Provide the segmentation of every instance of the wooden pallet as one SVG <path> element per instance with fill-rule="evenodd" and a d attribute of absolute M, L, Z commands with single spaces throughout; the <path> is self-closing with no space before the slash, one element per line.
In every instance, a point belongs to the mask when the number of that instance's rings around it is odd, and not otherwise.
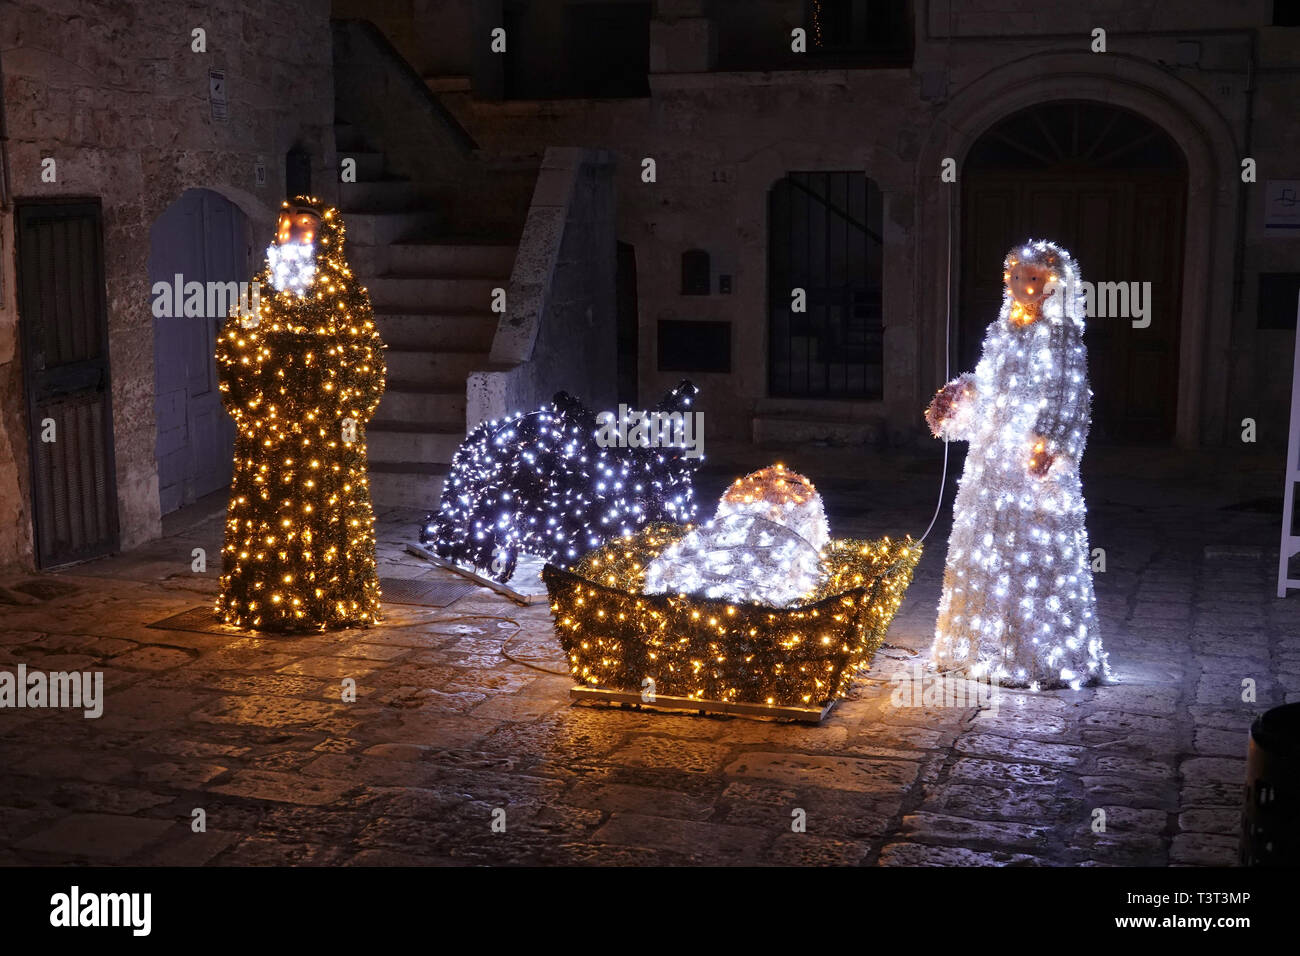
<path fill-rule="evenodd" d="M 493 590 L 515 602 L 525 606 L 548 601 L 548 594 L 540 578 L 540 563 L 535 568 L 521 559 L 512 580 L 521 586 L 517 588 L 486 576 L 474 569 L 460 565 L 442 557 L 421 544 L 407 543 L 406 548 L 407 553 L 424 558 L 439 567 L 445 568 Z"/>
<path fill-rule="evenodd" d="M 579 686 L 570 689 L 570 699 L 576 703 L 611 706 L 639 710 L 670 712 L 687 712 L 700 715 L 717 714 L 755 719 L 774 719 L 819 724 L 828 716 L 835 702 L 831 701 L 820 707 L 781 706 L 739 702 L 734 703 L 719 701 L 657 695 L 650 701 L 644 701 L 642 693 Z"/>

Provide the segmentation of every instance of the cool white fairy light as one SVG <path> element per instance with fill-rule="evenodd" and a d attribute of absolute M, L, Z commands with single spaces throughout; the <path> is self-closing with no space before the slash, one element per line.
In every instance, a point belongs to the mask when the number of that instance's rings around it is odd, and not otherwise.
<path fill-rule="evenodd" d="M 1004 278 L 1008 286 L 999 317 L 989 326 L 975 373 L 961 376 L 941 390 L 927 415 L 937 436 L 971 442 L 956 502 L 932 656 L 938 669 L 966 669 L 971 676 L 992 676 L 1004 685 L 1038 689 L 1101 682 L 1109 673 L 1096 618 L 1085 505 L 1078 468 L 1089 430 L 1091 396 L 1083 334 L 1085 309 L 1080 271 L 1068 252 L 1052 242 L 1036 241 L 1014 250 L 1007 256 Z"/>
<path fill-rule="evenodd" d="M 267 249 L 268 279 L 277 291 L 294 291 L 300 296 L 305 296 L 306 290 L 310 287 L 316 271 L 315 246 L 313 242 L 273 244 Z"/>
<path fill-rule="evenodd" d="M 785 607 L 799 603 L 822 583 L 827 573 L 821 552 L 830 539 L 822 500 L 809 480 L 779 464 L 747 475 L 733 483 L 721 497 L 713 519 L 668 547 L 646 567 L 644 593 L 676 593 Z"/>
<path fill-rule="evenodd" d="M 438 512 L 427 515 L 420 531 L 420 543 L 431 544 L 438 555 L 489 572 L 503 583 L 511 579 L 520 553 L 535 554 L 563 568 L 612 537 L 627 536 L 651 521 L 689 522 L 696 516 L 692 477 L 702 458 L 688 456 L 685 447 L 604 446 L 597 440 L 598 426 L 595 414 L 574 397 L 559 392 L 551 403 L 534 411 L 483 423 L 472 430 L 455 454 L 443 489 Z M 660 401 L 657 411 L 683 413 L 691 406 L 699 388 L 684 380 Z"/>

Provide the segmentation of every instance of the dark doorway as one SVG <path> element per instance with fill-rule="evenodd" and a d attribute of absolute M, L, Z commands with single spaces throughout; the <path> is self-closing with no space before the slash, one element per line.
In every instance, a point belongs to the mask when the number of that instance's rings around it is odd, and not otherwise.
<path fill-rule="evenodd" d="M 36 564 L 43 568 L 108 554 L 118 548 L 118 525 L 113 454 L 111 388 L 103 262 L 101 206 L 98 201 L 19 202 L 17 256 L 24 377 L 30 433 Z"/>
<path fill-rule="evenodd" d="M 155 404 L 157 423 L 156 451 L 161 514 L 167 514 L 229 484 L 235 426 L 221 405 L 214 354 L 216 336 L 232 303 L 229 283 L 249 282 L 252 277 L 252 244 L 250 223 L 239 208 L 214 191 L 195 189 L 187 191 L 154 222 L 150 233 L 149 286 L 200 283 L 204 289 L 202 314 L 156 314 L 154 320 Z"/>
<path fill-rule="evenodd" d="M 1175 432 L 1184 226 L 1187 176 L 1184 156 L 1170 137 L 1139 114 L 1097 103 L 1072 101 L 1041 104 L 1006 118 L 986 132 L 971 149 L 963 175 L 962 271 L 958 344 L 961 370 L 974 368 L 985 328 L 997 317 L 1002 298 L 1002 258 L 1012 246 L 1029 238 L 1056 240 L 1066 247 L 1079 262 L 1085 282 L 1151 282 L 1146 328 L 1135 328 L 1130 317 L 1090 316 L 1086 336 L 1091 384 L 1094 392 L 1093 431 L 1097 438 L 1117 442 L 1166 442 Z"/>
<path fill-rule="evenodd" d="M 638 405 L 638 354 L 639 322 L 637 304 L 637 271 L 634 245 L 617 241 L 616 255 L 617 371 L 617 400 L 634 408 Z"/>
<path fill-rule="evenodd" d="M 774 397 L 877 399 L 883 395 L 882 238 L 883 200 L 878 186 L 861 172 L 792 172 L 775 184 L 769 192 L 769 257 L 768 280 L 769 341 L 769 394 Z M 795 290 L 803 290 L 802 302 Z"/>

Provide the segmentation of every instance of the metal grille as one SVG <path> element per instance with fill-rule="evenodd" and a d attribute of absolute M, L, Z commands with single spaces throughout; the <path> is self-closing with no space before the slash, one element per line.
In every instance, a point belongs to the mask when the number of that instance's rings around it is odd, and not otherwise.
<path fill-rule="evenodd" d="M 108 553 L 117 547 L 117 523 L 112 441 L 110 385 L 99 204 L 85 202 L 33 202 L 19 205 L 19 300 L 30 433 L 37 563 L 45 567 Z"/>
<path fill-rule="evenodd" d="M 883 205 L 879 188 L 863 174 L 852 172 L 792 172 L 776 184 L 769 194 L 769 393 L 775 397 L 874 399 L 883 396 L 882 243 L 881 228 Z M 796 289 L 803 290 L 802 312 L 793 295 Z"/>
<path fill-rule="evenodd" d="M 477 589 L 478 584 L 456 581 L 435 581 L 414 579 L 384 578 L 380 582 L 382 600 L 387 603 L 432 607 L 446 607 L 465 595 Z"/>

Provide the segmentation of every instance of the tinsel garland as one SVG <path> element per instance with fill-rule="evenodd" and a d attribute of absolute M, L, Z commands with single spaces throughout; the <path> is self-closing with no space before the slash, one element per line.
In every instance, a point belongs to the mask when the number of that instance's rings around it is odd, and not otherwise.
<path fill-rule="evenodd" d="M 642 594 L 646 567 L 657 555 L 689 530 L 681 525 L 654 522 L 628 538 L 617 539 L 588 554 L 569 571 L 548 564 L 543 570 L 557 633 L 577 682 L 593 687 L 644 692 L 649 677 L 657 694 L 707 700 L 790 706 L 816 706 L 844 695 L 857 673 L 868 668 L 901 601 L 922 550 L 914 540 L 832 540 L 823 551 L 830 573 L 805 604 L 783 608 L 674 594 Z"/>
<path fill-rule="evenodd" d="M 215 610 L 223 622 L 240 627 L 284 631 L 366 625 L 378 621 L 380 596 L 375 559 L 374 519 L 369 490 L 365 427 L 384 393 L 386 368 L 368 294 L 353 278 L 345 255 L 343 223 L 336 210 L 311 197 L 284 203 L 285 214 L 308 209 L 321 219 L 314 239 L 315 269 L 293 271 L 307 280 L 305 286 L 288 284 L 265 268 L 256 278 L 262 292 L 256 317 L 232 311 L 219 336 L 215 353 L 223 402 L 237 425 L 233 476 L 226 522 L 223 568 Z"/>
<path fill-rule="evenodd" d="M 427 515 L 418 537 L 441 557 L 487 571 L 502 582 L 510 580 L 521 552 L 537 555 L 564 567 L 610 538 L 627 534 L 652 521 L 688 522 L 696 515 L 692 477 L 701 460 L 687 457 L 681 448 L 599 444 L 597 415 L 577 399 L 561 391 L 546 407 L 483 423 L 472 430 L 456 452 L 444 484 L 438 512 Z M 656 408 L 658 412 L 687 414 L 699 388 L 685 380 L 669 392 Z"/>

